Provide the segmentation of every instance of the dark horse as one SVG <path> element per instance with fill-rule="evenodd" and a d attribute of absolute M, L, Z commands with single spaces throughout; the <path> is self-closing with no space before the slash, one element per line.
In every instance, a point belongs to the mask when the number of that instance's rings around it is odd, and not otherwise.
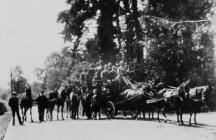
<path fill-rule="evenodd" d="M 53 111 L 57 100 L 58 92 L 54 90 L 48 93 L 48 97 L 49 95 L 47 104 L 46 109 L 46 118 L 48 121 L 48 119 L 52 121 L 53 119 Z"/>
<path fill-rule="evenodd" d="M 159 119 L 159 114 L 161 110 L 162 112 L 162 113 L 165 118 L 165 122 L 167 122 L 167 118 L 165 113 L 170 109 L 174 110 L 176 112 L 177 116 L 177 122 L 180 124 L 184 124 L 183 119 L 182 121 L 183 107 L 189 96 L 189 94 L 190 86 L 189 88 L 190 80 L 187 81 L 182 83 L 179 87 L 175 88 L 166 88 L 159 91 L 159 98 L 163 98 L 161 100 L 155 103 L 157 108 L 158 108 L 158 121 Z"/>
<path fill-rule="evenodd" d="M 63 112 L 64 110 L 64 106 L 66 101 L 67 95 L 67 89 L 65 88 L 61 91 L 60 96 L 59 95 L 56 102 L 57 108 L 57 119 L 59 119 L 58 114 L 59 116 L 59 110 L 61 106 L 61 112 L 62 120 L 64 120 Z"/>
<path fill-rule="evenodd" d="M 190 112 L 189 125 L 191 125 L 191 119 L 193 113 L 194 115 L 194 123 L 197 124 L 196 117 L 197 112 L 200 111 L 201 107 L 207 103 L 209 99 L 211 92 L 211 87 L 209 86 L 201 86 L 199 87 L 195 87 L 191 89 L 190 90 L 189 95 L 189 99 L 185 106 L 188 110 L 186 110 Z"/>
<path fill-rule="evenodd" d="M 29 89 L 26 89 L 26 95 L 21 101 L 20 106 L 22 113 L 23 121 L 26 121 L 27 119 L 27 115 L 26 114 L 29 108 L 30 110 L 31 122 L 33 122 L 32 115 L 32 111 L 33 101 L 31 92 L 31 88 L 27 88 Z"/>
<path fill-rule="evenodd" d="M 140 87 L 136 89 L 127 89 L 120 93 L 120 95 L 119 102 L 116 102 L 116 108 L 120 110 L 130 111 L 132 118 L 137 118 L 141 110 L 142 112 L 146 106 L 146 100 L 147 100 L 149 95 L 147 94 L 149 93 L 145 92 L 143 87 Z"/>

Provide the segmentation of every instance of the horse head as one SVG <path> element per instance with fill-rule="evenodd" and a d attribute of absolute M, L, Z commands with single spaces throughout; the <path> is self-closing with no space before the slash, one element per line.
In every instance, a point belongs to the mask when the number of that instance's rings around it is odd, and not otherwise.
<path fill-rule="evenodd" d="M 189 97 L 190 85 L 191 80 L 188 80 L 184 82 L 177 88 L 179 88 L 178 93 L 179 97 L 180 95 L 181 100 L 183 100 Z"/>
<path fill-rule="evenodd" d="M 212 90 L 210 85 L 206 86 L 203 86 L 200 94 L 201 94 L 201 99 L 202 103 L 205 103 L 203 104 L 207 103 L 210 98 L 209 98 L 211 93 L 211 89 Z"/>
<path fill-rule="evenodd" d="M 153 97 L 154 95 L 153 91 L 152 93 L 153 89 L 151 88 L 153 88 L 151 84 L 149 83 L 145 84 L 147 83 L 141 83 L 141 86 L 137 86 L 140 87 L 137 89 L 141 89 L 144 95 L 147 95 L 149 97 Z"/>

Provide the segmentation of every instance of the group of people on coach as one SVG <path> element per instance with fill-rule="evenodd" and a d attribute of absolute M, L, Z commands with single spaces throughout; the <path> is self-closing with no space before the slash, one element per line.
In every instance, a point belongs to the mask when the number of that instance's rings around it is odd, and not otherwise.
<path fill-rule="evenodd" d="M 102 86 L 108 85 L 108 86 L 112 84 L 110 83 L 114 83 L 116 88 L 118 88 L 118 90 L 121 90 L 123 84 L 130 87 L 130 88 L 135 89 L 136 87 L 131 82 L 127 76 L 131 71 L 128 65 L 122 61 L 119 61 L 121 62 L 115 64 L 109 63 L 103 64 L 103 62 L 102 61 L 98 61 L 95 65 L 93 64 L 91 64 L 89 69 L 83 69 L 80 75 L 80 77 L 81 89 L 82 93 L 80 93 L 86 97 L 85 109 L 87 118 L 90 119 L 91 119 L 91 101 L 93 94 L 98 94 L 93 92 L 93 89 L 97 89 L 97 90 L 100 94 L 102 91 Z"/>
<path fill-rule="evenodd" d="M 104 64 L 100 59 L 100 61 L 96 63 L 96 65 L 91 64 L 89 70 L 83 69 L 80 76 L 80 82 L 82 85 L 82 87 L 86 87 L 89 91 L 90 90 L 92 89 L 92 85 L 99 85 L 108 84 L 112 82 L 113 81 L 118 81 L 119 83 L 123 81 L 124 83 L 133 87 L 133 84 L 126 78 L 125 77 L 130 71 L 129 66 L 122 61 L 119 62 L 114 65 L 110 63 Z"/>

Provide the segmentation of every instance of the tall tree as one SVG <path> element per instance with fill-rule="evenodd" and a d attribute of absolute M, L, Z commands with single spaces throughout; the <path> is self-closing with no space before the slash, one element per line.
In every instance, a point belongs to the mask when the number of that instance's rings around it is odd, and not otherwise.
<path fill-rule="evenodd" d="M 130 45 L 125 46 L 130 58 L 131 57 L 134 58 L 136 57 L 135 53 L 139 53 L 138 57 L 142 57 L 142 50 L 140 46 L 132 43 L 136 37 L 137 43 L 142 37 L 142 35 L 140 23 L 138 19 L 139 17 L 139 13 L 138 9 L 137 0 L 78 0 L 68 0 L 67 3 L 71 5 L 70 9 L 61 12 L 58 17 L 58 21 L 65 24 L 64 30 L 63 31 L 64 37 L 66 41 L 71 41 L 76 40 L 74 44 L 74 50 L 76 50 L 79 45 L 80 39 L 83 33 L 85 26 L 85 21 L 92 19 L 96 17 L 98 26 L 97 27 L 97 35 L 98 41 L 97 45 L 99 54 L 102 60 L 106 62 L 110 61 L 115 63 L 116 57 L 120 50 L 122 46 L 122 40 L 126 40 L 125 43 Z M 124 14 L 126 17 L 127 23 L 126 35 L 125 39 L 123 39 L 121 24 Z M 126 42 L 129 38 L 130 42 Z M 132 51 L 134 53 L 128 53 Z M 130 19 L 127 18 L 129 15 Z M 132 36 L 129 35 L 132 33 Z M 135 34 L 133 33 L 135 30 Z"/>

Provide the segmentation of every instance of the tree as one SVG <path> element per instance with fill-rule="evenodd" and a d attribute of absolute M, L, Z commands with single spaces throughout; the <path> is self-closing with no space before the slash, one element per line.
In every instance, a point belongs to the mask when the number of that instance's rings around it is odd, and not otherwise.
<path fill-rule="evenodd" d="M 18 93 L 22 93 L 25 92 L 26 85 L 28 84 L 26 78 L 23 77 L 23 72 L 21 67 L 20 66 L 16 66 L 13 70 L 13 74 L 11 82 L 13 83 L 11 83 L 12 85 L 12 91 L 14 91 Z"/>
<path fill-rule="evenodd" d="M 97 38 L 96 37 L 91 39 L 90 39 L 86 42 L 86 46 L 87 56 L 86 55 L 87 58 L 86 59 L 91 62 L 96 62 L 100 59 L 99 52 L 97 45 L 98 41 L 97 43 Z"/>
<path fill-rule="evenodd" d="M 202 81 L 199 79 L 205 79 L 206 74 L 202 67 L 209 63 L 213 63 L 213 54 L 212 39 L 211 34 L 203 32 L 203 25 L 208 28 L 209 24 L 205 23 L 193 22 L 170 22 L 168 21 L 191 20 L 197 20 L 204 19 L 206 14 L 208 13 L 211 6 L 211 2 L 207 1 L 183 0 L 180 1 L 176 0 L 166 0 L 168 1 L 158 0 L 160 1 L 149 0 L 147 7 L 143 14 L 147 14 L 150 15 L 150 18 L 144 18 L 144 29 L 145 35 L 147 39 L 146 42 L 148 50 L 148 62 L 151 67 L 149 73 L 153 73 L 154 76 L 159 77 L 161 80 L 173 85 L 178 85 L 186 79 L 190 78 L 203 84 L 207 82 Z M 207 50 L 208 54 L 209 55 L 205 55 Z M 160 18 L 153 18 L 155 16 Z M 201 41 L 204 39 L 205 37 L 205 41 Z"/>
<path fill-rule="evenodd" d="M 89 63 L 84 61 L 84 59 L 82 55 L 78 53 L 73 54 L 73 53 L 70 48 L 71 47 L 63 47 L 60 53 L 55 52 L 48 56 L 45 62 L 45 67 L 43 68 L 39 68 L 35 69 L 35 73 L 39 80 L 42 82 L 41 89 L 45 89 L 49 90 L 58 89 L 62 86 L 65 85 L 67 86 L 68 85 L 73 81 L 75 81 L 79 80 L 79 76 L 81 72 L 82 69 L 89 67 Z"/>
<path fill-rule="evenodd" d="M 31 84 L 31 86 L 33 98 L 36 98 L 41 91 L 43 90 L 43 86 L 42 83 L 35 81 Z"/>
<path fill-rule="evenodd" d="M 141 26 L 139 21 L 138 1 L 136 0 L 77 0 L 67 0 L 67 3 L 71 6 L 69 10 L 65 10 L 60 13 L 58 17 L 58 22 L 65 24 L 64 28 L 63 33 L 65 41 L 74 41 L 74 52 L 78 48 L 80 40 L 84 31 L 85 26 L 85 22 L 91 19 L 94 20 L 96 17 L 97 21 L 97 49 L 100 56 L 103 61 L 107 62 L 115 62 L 116 58 L 122 48 L 123 50 L 122 41 L 124 41 L 126 45 L 126 52 L 133 60 L 137 56 L 139 60 L 142 55 L 142 51 L 141 46 L 132 43 L 135 38 L 137 42 L 142 39 L 142 35 Z M 127 24 L 126 28 L 125 38 L 123 38 L 124 34 L 122 31 L 122 26 L 121 22 L 125 20 L 124 15 L 126 18 Z M 134 54 L 138 52 L 139 55 Z M 133 34 L 130 36 L 131 32 Z M 135 30 L 135 34 L 133 33 Z"/>

